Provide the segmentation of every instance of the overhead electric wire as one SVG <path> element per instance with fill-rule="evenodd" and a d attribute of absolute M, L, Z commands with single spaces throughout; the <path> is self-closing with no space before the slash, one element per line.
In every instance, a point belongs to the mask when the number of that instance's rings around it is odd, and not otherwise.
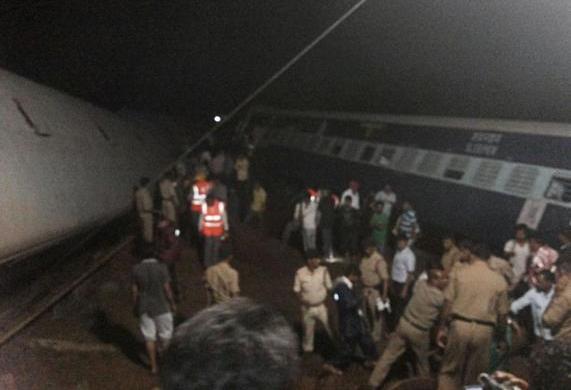
<path fill-rule="evenodd" d="M 212 135 L 223 126 L 230 121 L 246 106 L 270 85 L 288 70 L 348 18 L 364 5 L 369 0 L 360 0 L 337 19 L 322 32 L 311 42 L 307 45 L 270 77 L 237 105 L 226 115 L 222 117 L 222 121 L 218 122 L 208 131 L 204 134 L 194 143 L 189 147 L 171 164 L 161 172 L 161 175 L 171 169 L 178 162 L 185 158 L 188 154 L 192 152 L 206 139 Z"/>

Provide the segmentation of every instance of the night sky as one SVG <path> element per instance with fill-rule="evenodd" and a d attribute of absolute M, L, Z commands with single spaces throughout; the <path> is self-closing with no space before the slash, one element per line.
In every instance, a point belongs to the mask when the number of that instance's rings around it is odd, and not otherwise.
<path fill-rule="evenodd" d="M 0 4 L 0 65 L 18 73 L 112 109 L 126 107 L 200 119 L 227 112 L 356 2 L 347 0 L 205 0 L 201 1 L 135 0 L 2 0 Z M 290 108 L 432 115 L 526 119 L 571 122 L 571 2 L 564 0 L 539 1 L 517 0 L 478 1 L 474 0 L 371 0 L 264 93 L 256 102 Z"/>

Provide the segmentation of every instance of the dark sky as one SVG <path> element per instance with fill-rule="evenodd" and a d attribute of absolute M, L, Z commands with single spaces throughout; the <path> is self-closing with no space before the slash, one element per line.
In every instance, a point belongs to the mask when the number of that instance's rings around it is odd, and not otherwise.
<path fill-rule="evenodd" d="M 21 74 L 111 108 L 126 106 L 143 110 L 198 117 L 227 112 L 350 7 L 356 0 L 205 0 L 201 1 L 183 0 L 5 0 L 0 3 L 0 63 Z M 367 4 L 262 95 L 256 102 L 294 108 L 457 116 L 571 121 L 571 3 L 567 0 L 534 1 L 528 0 L 369 0 Z"/>

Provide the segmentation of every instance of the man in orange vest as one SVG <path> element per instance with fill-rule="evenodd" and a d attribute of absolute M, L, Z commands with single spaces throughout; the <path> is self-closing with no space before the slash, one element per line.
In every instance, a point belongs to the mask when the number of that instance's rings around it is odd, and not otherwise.
<path fill-rule="evenodd" d="M 199 218 L 202 211 L 203 204 L 205 203 L 207 196 L 210 191 L 212 187 L 212 183 L 206 179 L 206 173 L 203 169 L 199 169 L 196 174 L 192 189 L 188 197 L 189 206 L 191 213 L 191 217 L 192 229 L 198 229 Z"/>
<path fill-rule="evenodd" d="M 228 234 L 228 221 L 225 204 L 211 195 L 208 195 L 206 201 L 202 206 L 202 212 L 199 221 L 199 230 L 204 239 L 204 259 L 203 264 L 205 268 L 215 265 L 218 261 L 219 253 L 221 242 Z"/>

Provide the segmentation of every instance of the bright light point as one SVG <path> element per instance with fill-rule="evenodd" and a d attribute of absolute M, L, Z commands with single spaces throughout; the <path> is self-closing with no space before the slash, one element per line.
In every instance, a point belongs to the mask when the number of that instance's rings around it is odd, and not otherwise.
<path fill-rule="evenodd" d="M 221 116 L 216 115 L 213 119 L 215 120 L 213 121 L 217 123 L 221 122 L 222 119 Z"/>

